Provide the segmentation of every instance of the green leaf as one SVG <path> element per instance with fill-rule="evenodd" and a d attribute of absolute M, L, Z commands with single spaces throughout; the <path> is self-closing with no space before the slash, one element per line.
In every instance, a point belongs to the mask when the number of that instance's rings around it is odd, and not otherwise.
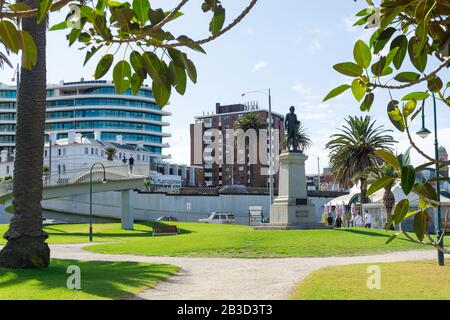
<path fill-rule="evenodd" d="M 401 35 L 397 37 L 391 42 L 391 50 L 397 47 L 399 49 L 396 54 L 393 60 L 394 66 L 398 71 L 401 67 L 403 63 L 407 53 L 408 49 L 408 41 L 406 36 L 405 35 Z"/>
<path fill-rule="evenodd" d="M 352 83 L 352 92 L 355 98 L 358 102 L 365 96 L 366 92 L 366 88 L 365 84 L 359 79 L 357 77 Z"/>
<path fill-rule="evenodd" d="M 394 220 L 397 226 L 398 225 L 399 225 L 404 219 L 409 209 L 410 203 L 408 199 L 402 199 L 402 200 L 398 202 L 395 208 L 394 213 Z"/>
<path fill-rule="evenodd" d="M 141 54 L 137 51 L 133 51 L 130 55 L 130 61 L 131 65 L 136 73 L 140 74 L 140 75 L 143 79 L 146 72 L 144 60 L 144 59 Z"/>
<path fill-rule="evenodd" d="M 147 72 L 154 82 L 158 82 L 160 85 L 163 81 L 161 74 L 160 76 L 161 64 L 161 60 L 152 52 L 145 52 L 143 55 L 144 65 Z"/>
<path fill-rule="evenodd" d="M 96 15 L 94 21 L 94 28 L 103 39 L 108 41 L 112 40 L 113 36 L 112 38 L 111 30 L 107 27 L 106 22 L 106 18 L 102 15 Z"/>
<path fill-rule="evenodd" d="M 419 241 L 422 242 L 424 239 L 427 227 L 427 223 L 429 219 L 428 213 L 425 211 L 420 211 L 415 215 L 414 222 L 414 227 L 415 233 Z"/>
<path fill-rule="evenodd" d="M 367 94 L 363 102 L 360 107 L 360 110 L 364 112 L 366 111 L 368 112 L 370 111 L 374 101 L 375 95 L 371 92 Z"/>
<path fill-rule="evenodd" d="M 133 0 L 132 8 L 135 15 L 138 21 L 143 25 L 149 20 L 148 13 L 150 8 L 150 4 L 148 0 Z"/>
<path fill-rule="evenodd" d="M 22 64 L 24 68 L 30 69 L 36 64 L 37 60 L 37 48 L 33 38 L 32 37 L 28 32 L 21 30 L 20 29 L 17 33 L 17 38 L 18 44 L 22 51 Z"/>
<path fill-rule="evenodd" d="M 171 82 L 175 88 L 177 92 L 181 95 L 185 95 L 184 94 L 186 90 L 187 80 L 185 69 L 177 65 L 172 61 L 171 61 L 169 65 L 169 71 Z"/>
<path fill-rule="evenodd" d="M 409 195 L 415 182 L 415 174 L 416 176 L 415 168 L 411 165 L 403 167 L 402 166 L 401 173 L 401 183 L 402 189 L 405 194 L 405 195 Z"/>
<path fill-rule="evenodd" d="M 103 77 L 109 70 L 113 62 L 114 58 L 115 57 L 111 54 L 107 54 L 103 56 L 97 65 L 94 75 L 95 77 L 95 79 L 99 79 Z"/>
<path fill-rule="evenodd" d="M 405 104 L 403 108 L 403 114 L 406 118 L 410 116 L 415 110 L 417 105 L 417 101 L 415 100 L 411 100 Z"/>
<path fill-rule="evenodd" d="M 340 86 L 339 86 L 330 91 L 326 97 L 324 98 L 323 102 L 324 102 L 331 99 L 336 97 L 340 95 L 352 87 L 349 85 L 342 85 Z"/>
<path fill-rule="evenodd" d="M 362 40 L 358 40 L 355 45 L 353 55 L 354 53 L 354 58 L 357 64 L 363 68 L 366 69 L 370 66 L 372 58 L 372 54 L 370 49 L 368 45 L 363 41 Z"/>
<path fill-rule="evenodd" d="M 352 62 L 345 62 L 347 63 L 342 63 L 334 65 L 333 68 L 340 73 L 346 75 L 346 76 L 355 77 L 361 76 L 363 73 L 363 68 L 360 66 Z"/>
<path fill-rule="evenodd" d="M 387 65 L 387 61 L 386 57 L 382 56 L 379 61 L 372 65 L 371 70 L 374 75 L 380 77 L 378 76 L 382 76 L 384 70 Z"/>
<path fill-rule="evenodd" d="M 440 91 L 443 87 L 443 82 L 440 77 L 435 77 L 429 80 L 428 81 L 428 89 L 432 92 L 436 93 Z"/>
<path fill-rule="evenodd" d="M 367 196 L 369 196 L 380 190 L 385 187 L 394 183 L 396 178 L 384 176 L 372 183 L 368 189 L 367 194 Z"/>
<path fill-rule="evenodd" d="M 199 45 L 195 43 L 192 39 L 184 35 L 182 35 L 177 38 L 177 40 L 178 42 L 185 45 L 190 48 L 196 51 L 206 54 L 205 50 Z"/>
<path fill-rule="evenodd" d="M 390 27 L 381 32 L 378 36 L 374 44 L 374 54 L 377 54 L 381 52 L 389 41 L 394 33 L 396 32 L 396 28 Z"/>
<path fill-rule="evenodd" d="M 388 244 L 397 238 L 400 234 L 401 233 L 397 232 L 395 234 L 394 232 L 386 242 L 385 244 Z"/>
<path fill-rule="evenodd" d="M 53 0 L 39 0 L 38 8 L 38 12 L 37 17 L 38 23 L 42 22 L 43 20 L 46 16 L 52 4 Z"/>
<path fill-rule="evenodd" d="M 17 53 L 19 49 L 19 46 L 17 40 L 17 30 L 15 24 L 8 20 L 0 20 L 0 40 L 5 44 L 8 49 L 15 53 Z"/>
<path fill-rule="evenodd" d="M 137 95 L 139 92 L 142 86 L 144 79 L 144 77 L 140 74 L 136 72 L 136 73 L 133 74 L 131 78 L 131 90 L 133 95 Z"/>
<path fill-rule="evenodd" d="M 97 47 L 93 46 L 90 51 L 89 49 L 86 53 L 85 58 L 83 65 L 84 67 L 87 63 L 95 54 L 102 46 L 103 45 L 101 45 Z"/>
<path fill-rule="evenodd" d="M 432 185 L 428 182 L 424 182 L 426 183 L 416 184 L 414 185 L 413 190 L 416 193 L 422 197 L 426 199 L 430 199 L 436 201 L 438 200 L 438 197 L 436 191 Z"/>
<path fill-rule="evenodd" d="M 152 92 L 156 102 L 160 107 L 164 107 L 168 103 L 170 96 L 170 86 L 166 86 L 165 84 L 161 84 L 154 81 L 152 84 Z"/>
<path fill-rule="evenodd" d="M 413 82 L 419 79 L 420 78 L 420 74 L 413 72 L 401 72 L 403 73 L 399 73 L 394 79 L 399 82 L 405 83 L 409 82 Z"/>
<path fill-rule="evenodd" d="M 125 92 L 125 90 L 129 88 L 131 83 L 131 67 L 129 63 L 125 60 L 120 60 L 115 66 L 113 70 L 113 79 L 116 90 L 117 93 L 121 94 Z"/>
<path fill-rule="evenodd" d="M 428 56 L 426 50 L 420 50 L 419 43 L 418 39 L 416 37 L 412 37 L 409 42 L 408 49 L 410 59 L 412 63 L 416 69 L 423 73 L 425 71 L 427 64 Z"/>
<path fill-rule="evenodd" d="M 13 3 L 9 5 L 9 8 L 13 11 L 24 11 L 31 10 L 31 7 L 29 5 L 22 2 L 16 2 L 18 3 Z"/>
<path fill-rule="evenodd" d="M 388 105 L 387 110 L 388 115 L 391 122 L 399 131 L 404 132 L 405 130 L 405 122 L 403 118 L 403 115 L 398 106 L 399 102 L 395 100 L 391 100 Z"/>
<path fill-rule="evenodd" d="M 211 20 L 209 29 L 210 31 L 213 35 L 217 35 L 221 30 L 224 24 L 225 20 L 225 9 L 220 5 L 216 6 L 214 10 L 214 14 L 212 20 Z"/>
<path fill-rule="evenodd" d="M 194 84 L 197 82 L 197 71 L 195 66 L 193 62 L 190 60 L 186 58 L 185 61 L 185 68 L 188 75 L 191 80 Z"/>
<path fill-rule="evenodd" d="M 67 20 L 52 26 L 49 30 L 50 31 L 63 30 L 68 28 Z"/>
<path fill-rule="evenodd" d="M 411 100 L 421 101 L 426 99 L 430 96 L 429 93 L 425 92 L 415 92 L 405 95 L 402 99 L 402 101 L 406 101 Z"/>
<path fill-rule="evenodd" d="M 401 169 L 401 167 L 397 157 L 391 152 L 386 150 L 380 149 L 376 150 L 375 153 L 387 163 L 389 164 L 395 168 L 400 171 Z"/>

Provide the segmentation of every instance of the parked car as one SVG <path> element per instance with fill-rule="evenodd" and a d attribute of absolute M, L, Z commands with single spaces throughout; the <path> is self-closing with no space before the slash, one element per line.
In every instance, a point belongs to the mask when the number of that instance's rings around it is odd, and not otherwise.
<path fill-rule="evenodd" d="M 246 187 L 242 185 L 228 185 L 219 189 L 219 192 L 223 192 L 238 191 L 245 191 L 246 189 Z"/>
<path fill-rule="evenodd" d="M 158 220 L 155 221 L 162 222 L 167 222 L 172 221 L 177 222 L 179 221 L 178 218 L 171 216 L 162 216 L 156 219 Z"/>
<path fill-rule="evenodd" d="M 217 224 L 237 224 L 237 221 L 234 215 L 231 213 L 212 212 L 208 217 L 208 218 L 203 219 L 199 219 L 198 222 L 202 223 Z"/>

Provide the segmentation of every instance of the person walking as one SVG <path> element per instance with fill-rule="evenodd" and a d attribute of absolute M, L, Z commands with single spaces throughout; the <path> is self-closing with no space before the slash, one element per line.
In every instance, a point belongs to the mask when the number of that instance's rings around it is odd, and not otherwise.
<path fill-rule="evenodd" d="M 127 163 L 127 159 L 125 155 L 124 155 L 122 159 L 122 163 L 126 164 Z"/>
<path fill-rule="evenodd" d="M 357 213 L 357 215 L 353 217 L 353 227 L 362 227 L 364 226 L 363 219 L 360 213 Z"/>
<path fill-rule="evenodd" d="M 134 173 L 133 172 L 133 170 L 134 160 L 133 155 L 130 155 L 130 158 L 128 160 L 130 170 L 130 174 Z"/>
<path fill-rule="evenodd" d="M 369 211 L 365 210 L 365 214 L 364 218 L 365 222 L 365 228 L 369 228 L 369 230 L 372 226 L 372 220 L 371 215 L 367 212 Z"/>

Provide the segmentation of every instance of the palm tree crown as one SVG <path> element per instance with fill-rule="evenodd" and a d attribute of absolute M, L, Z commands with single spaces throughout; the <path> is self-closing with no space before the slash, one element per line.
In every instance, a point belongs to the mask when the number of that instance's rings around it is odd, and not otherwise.
<path fill-rule="evenodd" d="M 390 130 L 383 129 L 383 126 L 376 126 L 376 121 L 369 116 L 361 117 L 354 117 L 350 116 L 346 121 L 347 124 L 336 134 L 331 136 L 331 140 L 327 143 L 326 148 L 330 150 L 330 163 L 335 181 L 344 187 L 350 187 L 356 175 L 365 171 L 369 168 L 375 166 L 379 160 L 374 150 L 381 149 L 392 150 L 392 146 L 396 142 L 391 135 L 387 134 Z M 359 179 L 363 188 L 367 181 L 363 174 Z M 365 200 L 365 194 L 362 194 L 362 199 Z"/>
<path fill-rule="evenodd" d="M 237 129 L 241 129 L 245 131 L 251 129 L 257 130 L 257 134 L 260 129 L 267 129 L 268 125 L 266 121 L 258 114 L 254 112 L 250 112 L 245 114 L 238 120 L 234 123 L 234 128 Z"/>

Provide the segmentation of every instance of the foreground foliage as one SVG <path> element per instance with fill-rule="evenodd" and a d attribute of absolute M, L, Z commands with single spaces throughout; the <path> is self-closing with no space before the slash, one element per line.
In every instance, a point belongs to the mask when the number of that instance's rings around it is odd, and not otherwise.
<path fill-rule="evenodd" d="M 396 129 L 406 134 L 412 148 L 424 158 L 424 164 L 416 168 L 410 165 L 403 166 L 396 155 L 389 150 L 381 148 L 377 151 L 378 156 L 394 168 L 399 179 L 384 175 L 377 183 L 378 190 L 394 182 L 399 182 L 405 194 L 414 193 L 420 197 L 419 210 L 412 210 L 407 199 L 398 203 L 388 227 L 394 222 L 399 225 L 410 216 L 414 217 L 415 232 L 419 242 L 426 242 L 433 245 L 443 252 L 450 252 L 443 247 L 442 238 L 438 231 L 436 239 L 427 234 L 427 226 L 431 221 L 429 209 L 441 206 L 440 195 L 433 187 L 441 181 L 449 181 L 449 177 L 433 177 L 421 183 L 415 183 L 414 179 L 417 173 L 431 166 L 435 166 L 437 170 L 449 165 L 449 161 L 440 161 L 437 154 L 430 156 L 418 147 L 411 135 L 410 127 L 419 114 L 425 110 L 427 100 L 448 111 L 450 100 L 448 93 L 450 86 L 447 69 L 450 65 L 450 4 L 448 0 L 418 0 L 414 1 L 392 0 L 378 1 L 366 0 L 367 7 L 356 14 L 358 18 L 355 27 L 375 28 L 368 44 L 358 39 L 353 48 L 353 61 L 336 64 L 333 68 L 341 74 L 351 78 L 350 82 L 334 89 L 325 97 L 325 101 L 333 98 L 350 89 L 362 112 L 370 112 L 377 95 L 382 91 L 389 93 L 389 99 L 386 103 L 386 115 Z"/>

